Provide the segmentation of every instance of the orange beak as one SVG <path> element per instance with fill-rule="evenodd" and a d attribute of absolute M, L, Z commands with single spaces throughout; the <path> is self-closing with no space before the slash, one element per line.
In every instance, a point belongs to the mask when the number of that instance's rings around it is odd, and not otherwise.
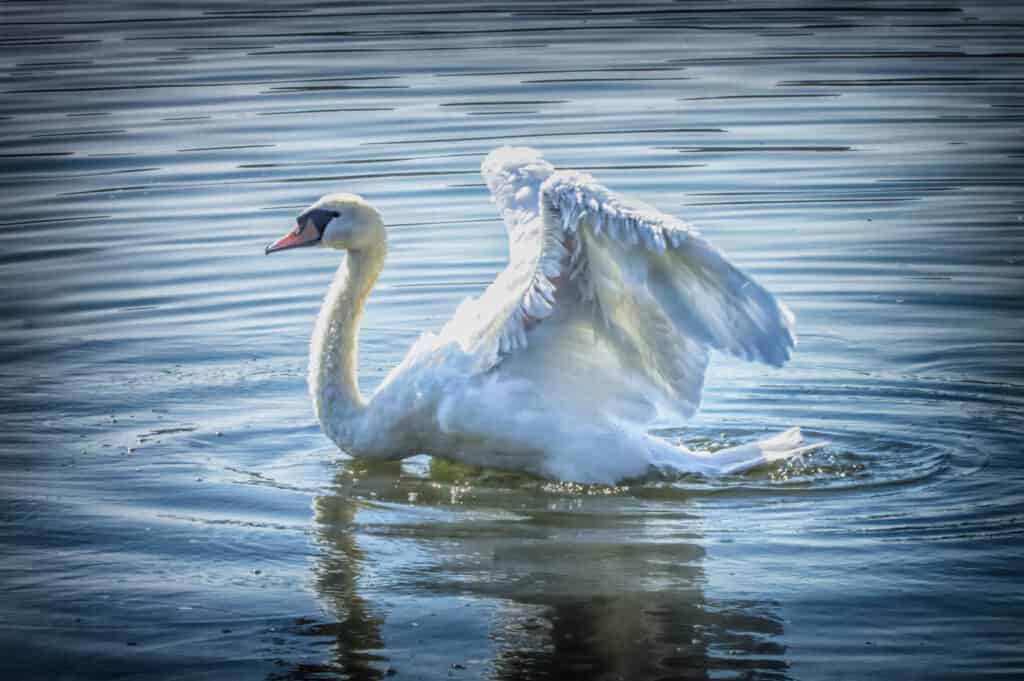
<path fill-rule="evenodd" d="M 297 224 L 293 230 L 269 245 L 265 249 L 265 254 L 269 255 L 271 253 L 279 251 L 308 246 L 314 246 L 320 242 L 321 235 L 312 220 L 307 220 L 304 226 Z"/>

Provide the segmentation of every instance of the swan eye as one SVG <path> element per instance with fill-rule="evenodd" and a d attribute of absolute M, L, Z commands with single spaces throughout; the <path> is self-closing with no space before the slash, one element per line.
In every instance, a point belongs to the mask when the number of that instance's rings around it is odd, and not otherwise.
<path fill-rule="evenodd" d="M 326 226 L 335 218 L 339 216 L 338 212 L 328 210 L 319 208 L 313 208 L 299 215 L 296 221 L 300 230 L 307 222 L 311 220 L 322 238 Z"/>

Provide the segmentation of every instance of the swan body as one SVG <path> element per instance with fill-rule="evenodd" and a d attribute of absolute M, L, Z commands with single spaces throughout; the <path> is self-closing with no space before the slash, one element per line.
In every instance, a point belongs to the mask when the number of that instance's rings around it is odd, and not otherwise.
<path fill-rule="evenodd" d="M 790 311 L 682 221 L 607 190 L 587 174 L 556 170 L 531 148 L 499 147 L 485 158 L 481 170 L 508 230 L 510 263 L 479 297 L 466 299 L 439 333 L 425 333 L 367 401 L 360 395 L 356 378 L 358 324 L 367 298 L 383 266 L 388 247 L 381 215 L 361 197 L 349 194 L 327 194 L 298 216 L 294 230 L 266 248 L 267 253 L 310 245 L 343 249 L 347 254 L 325 298 L 311 343 L 309 384 L 315 412 L 326 435 L 352 456 L 396 459 L 423 453 L 481 466 L 522 471 L 559 480 L 609 484 L 654 473 L 730 474 L 808 451 L 796 427 L 769 439 L 712 453 L 699 453 L 649 434 L 651 424 L 690 416 L 698 407 L 710 349 L 779 367 L 789 358 L 796 341 Z"/>

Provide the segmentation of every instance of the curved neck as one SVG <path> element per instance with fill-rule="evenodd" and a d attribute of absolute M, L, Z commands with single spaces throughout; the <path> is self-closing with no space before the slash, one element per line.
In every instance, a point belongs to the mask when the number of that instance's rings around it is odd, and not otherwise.
<path fill-rule="evenodd" d="M 368 248 L 348 251 L 332 282 L 318 317 L 311 345 L 308 381 L 316 415 L 325 433 L 343 449 L 350 450 L 357 447 L 366 405 L 359 391 L 357 379 L 357 351 L 358 329 L 365 302 L 383 266 L 387 244 L 383 241 Z"/>

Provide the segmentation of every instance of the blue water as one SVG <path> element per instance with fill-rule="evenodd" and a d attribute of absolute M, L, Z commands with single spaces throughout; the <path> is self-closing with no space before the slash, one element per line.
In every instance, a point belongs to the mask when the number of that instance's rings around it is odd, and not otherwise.
<path fill-rule="evenodd" d="M 554 3 L 357 5 L 5 2 L 0 45 L 0 672 L 4 679 L 207 678 L 326 679 L 971 679 L 1024 677 L 1024 492 L 1020 441 L 1024 425 L 1024 165 L 1024 12 L 1013 2 L 890 3 Z M 506 237 L 477 170 L 483 154 L 500 143 L 530 143 L 560 167 L 587 169 L 607 184 L 688 220 L 789 304 L 797 316 L 801 345 L 782 371 L 716 358 L 698 418 L 668 433 L 698 447 L 736 443 L 793 425 L 833 444 L 799 461 L 719 481 L 684 480 L 611 488 L 553 484 L 417 458 L 389 466 L 351 461 L 320 434 L 304 388 L 308 336 L 338 254 L 311 250 L 264 259 L 263 245 L 285 231 L 298 211 L 329 190 L 360 192 L 379 206 L 389 225 L 390 258 L 365 316 L 360 349 L 362 390 L 369 392 L 423 330 L 438 329 L 462 298 L 481 291 L 506 261 Z"/>

